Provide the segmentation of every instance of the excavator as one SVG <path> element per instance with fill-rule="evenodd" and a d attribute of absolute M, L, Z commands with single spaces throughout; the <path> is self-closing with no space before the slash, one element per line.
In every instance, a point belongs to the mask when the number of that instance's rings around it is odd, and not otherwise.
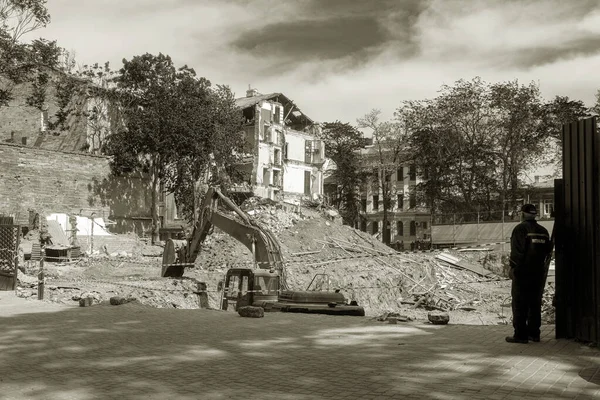
<path fill-rule="evenodd" d="M 227 271 L 224 282 L 221 286 L 222 296 L 220 307 L 224 310 L 237 310 L 241 307 L 250 305 L 260 307 L 268 311 L 364 316 L 364 308 L 357 305 L 355 301 L 348 303 L 344 296 L 338 292 L 309 290 L 311 285 L 304 291 L 289 290 L 285 282 L 285 267 L 279 244 L 275 236 L 267 229 L 261 226 L 216 187 L 210 187 L 205 195 L 200 210 L 200 215 L 190 238 L 184 241 L 170 239 L 166 241 L 163 255 L 161 277 L 182 277 L 186 267 L 193 267 L 202 245 L 214 226 L 231 236 L 247 247 L 253 255 L 254 268 L 232 268 Z M 221 210 L 220 207 L 229 208 L 229 212 Z"/>

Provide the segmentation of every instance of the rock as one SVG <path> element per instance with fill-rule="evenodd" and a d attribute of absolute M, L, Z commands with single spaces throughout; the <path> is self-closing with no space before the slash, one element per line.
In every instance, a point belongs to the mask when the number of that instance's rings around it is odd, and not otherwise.
<path fill-rule="evenodd" d="M 93 303 L 100 303 L 102 300 L 102 296 L 99 294 L 101 293 L 90 291 L 92 292 L 86 292 L 82 293 L 79 295 L 79 299 L 90 298 L 94 299 L 93 300 Z"/>
<path fill-rule="evenodd" d="M 238 310 L 238 314 L 242 317 L 256 318 L 260 318 L 264 317 L 264 309 L 261 307 L 247 306 L 243 306 L 245 307 L 240 307 Z"/>
<path fill-rule="evenodd" d="M 431 323 L 437 325 L 443 325 L 448 324 L 450 318 L 448 312 L 443 312 L 435 311 L 433 312 L 429 312 L 428 314 L 428 318 Z"/>
<path fill-rule="evenodd" d="M 92 297 L 87 297 L 83 298 L 80 298 L 79 302 L 79 306 L 82 307 L 87 307 L 92 306 L 94 302 L 94 298 Z"/>
<path fill-rule="evenodd" d="M 128 303 L 137 300 L 134 298 L 125 298 L 118 296 L 114 296 L 109 299 L 111 305 L 120 305 Z"/>

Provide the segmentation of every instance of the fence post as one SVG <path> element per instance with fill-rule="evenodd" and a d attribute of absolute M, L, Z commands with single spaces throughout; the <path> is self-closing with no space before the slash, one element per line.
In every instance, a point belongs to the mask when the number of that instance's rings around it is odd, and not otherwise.
<path fill-rule="evenodd" d="M 505 221 L 504 204 L 503 202 L 502 212 L 501 233 L 502 251 L 503 253 L 505 250 L 504 240 L 505 241 L 504 227 Z"/>
<path fill-rule="evenodd" d="M 455 221 L 456 223 L 455 218 L 456 214 L 454 212 L 453 215 L 453 247 L 456 247 L 456 235 L 455 230 L 456 228 Z"/>
<path fill-rule="evenodd" d="M 40 262 L 38 276 L 38 289 L 37 294 L 38 300 L 43 300 L 44 298 L 44 280 L 45 282 L 44 275 L 44 269 L 45 249 L 45 245 L 41 243 L 40 250 Z"/>

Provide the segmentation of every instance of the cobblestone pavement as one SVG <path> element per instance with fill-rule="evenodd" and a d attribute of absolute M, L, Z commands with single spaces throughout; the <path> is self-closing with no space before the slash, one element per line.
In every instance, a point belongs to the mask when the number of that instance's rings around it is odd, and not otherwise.
<path fill-rule="evenodd" d="M 133 304 L 119 306 L 101 305 L 85 308 L 56 306 L 32 300 L 15 299 L 13 295 L 0 291 L 0 399 L 244 399 L 504 399 L 508 398 L 579 399 L 600 398 L 600 351 L 572 341 L 555 340 L 552 326 L 544 327 L 542 343 L 508 344 L 503 338 L 512 332 L 509 326 L 440 326 L 400 323 L 393 326 L 365 318 L 271 313 L 260 319 L 242 318 L 233 313 L 205 310 L 155 309 Z"/>

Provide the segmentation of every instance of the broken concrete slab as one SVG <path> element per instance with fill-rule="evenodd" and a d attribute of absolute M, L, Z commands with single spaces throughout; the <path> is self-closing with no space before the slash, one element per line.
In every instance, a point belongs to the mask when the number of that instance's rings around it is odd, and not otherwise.
<path fill-rule="evenodd" d="M 264 317 L 264 309 L 261 307 L 247 306 L 243 306 L 245 307 L 240 307 L 238 310 L 238 314 L 243 317 L 256 318 L 260 318 Z"/>
<path fill-rule="evenodd" d="M 487 276 L 493 273 L 492 272 L 478 265 L 469 262 L 461 258 L 457 257 L 445 252 L 435 256 L 436 259 L 443 261 L 448 264 L 454 267 L 468 270 L 482 276 Z"/>

